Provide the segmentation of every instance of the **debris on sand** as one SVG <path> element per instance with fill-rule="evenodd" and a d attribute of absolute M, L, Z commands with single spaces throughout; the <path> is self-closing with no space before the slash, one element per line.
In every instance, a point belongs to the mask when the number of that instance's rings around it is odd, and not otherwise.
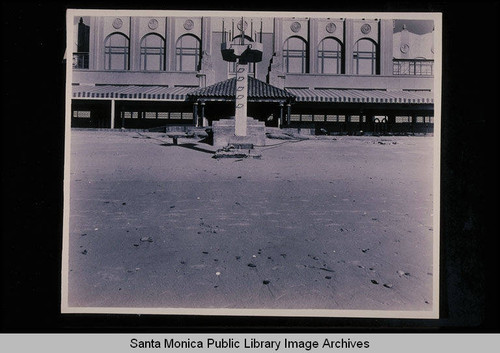
<path fill-rule="evenodd" d="M 251 263 L 250 264 L 249 262 L 248 267 L 254 268 L 257 266 L 255 264 Z"/>
<path fill-rule="evenodd" d="M 374 280 L 371 280 L 371 283 L 378 285 L 379 284 L 378 281 Z"/>
<path fill-rule="evenodd" d="M 365 253 L 371 249 L 367 248 L 366 249 L 362 249 L 362 252 Z"/>
<path fill-rule="evenodd" d="M 153 242 L 153 238 L 151 237 L 143 237 L 139 240 L 142 242 Z"/>
<path fill-rule="evenodd" d="M 390 284 L 385 283 L 387 284 L 383 284 L 384 287 L 389 288 L 389 289 L 393 287 L 393 284 L 388 283 Z"/>
<path fill-rule="evenodd" d="M 263 280 L 263 284 L 266 285 L 267 285 L 271 282 L 268 280 Z"/>
<path fill-rule="evenodd" d="M 86 249 L 82 251 L 81 254 L 86 255 L 88 253 Z"/>
<path fill-rule="evenodd" d="M 399 270 L 397 272 L 400 277 L 406 277 L 410 276 L 410 273 Z"/>

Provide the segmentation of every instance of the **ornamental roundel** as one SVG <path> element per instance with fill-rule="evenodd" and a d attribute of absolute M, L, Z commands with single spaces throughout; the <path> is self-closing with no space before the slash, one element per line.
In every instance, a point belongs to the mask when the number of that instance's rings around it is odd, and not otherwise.
<path fill-rule="evenodd" d="M 410 47 L 409 46 L 407 43 L 405 43 L 400 46 L 400 51 L 404 54 L 408 53 Z"/>
<path fill-rule="evenodd" d="M 334 33 L 336 29 L 336 27 L 335 23 L 331 22 L 326 25 L 326 31 L 329 33 Z"/>
<path fill-rule="evenodd" d="M 290 25 L 290 29 L 295 33 L 299 32 L 301 28 L 301 24 L 298 22 L 294 22 Z"/>
<path fill-rule="evenodd" d="M 122 27 L 123 23 L 122 19 L 118 18 L 117 18 L 113 21 L 112 26 L 116 29 L 118 29 Z"/>
<path fill-rule="evenodd" d="M 148 27 L 152 30 L 154 30 L 158 28 L 158 20 L 154 19 L 150 19 L 148 23 Z"/>
<path fill-rule="evenodd" d="M 240 20 L 237 24 L 237 26 L 238 30 L 243 31 L 247 29 L 248 25 L 247 21 Z"/>
<path fill-rule="evenodd" d="M 189 19 L 185 21 L 183 26 L 186 30 L 190 30 L 193 29 L 194 25 L 194 24 L 193 20 Z"/>
<path fill-rule="evenodd" d="M 363 34 L 367 34 L 371 32 L 371 26 L 368 24 L 366 23 L 361 26 L 361 31 Z"/>

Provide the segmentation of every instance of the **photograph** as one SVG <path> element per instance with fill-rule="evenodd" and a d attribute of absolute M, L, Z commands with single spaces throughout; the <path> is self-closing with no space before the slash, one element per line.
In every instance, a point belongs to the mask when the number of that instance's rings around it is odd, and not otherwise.
<path fill-rule="evenodd" d="M 67 9 L 66 64 L 61 292 L 62 314 L 131 314 L 433 319 L 440 318 L 440 195 L 442 22 L 440 12 L 295 12 Z"/>

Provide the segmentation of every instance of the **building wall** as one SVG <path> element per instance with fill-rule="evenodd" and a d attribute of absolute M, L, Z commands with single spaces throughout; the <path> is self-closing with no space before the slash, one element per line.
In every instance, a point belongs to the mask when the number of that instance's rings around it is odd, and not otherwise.
<path fill-rule="evenodd" d="M 405 30 L 393 34 L 393 21 L 384 19 L 304 18 L 249 18 L 244 20 L 249 23 L 254 31 L 247 30 L 252 36 L 263 40 L 263 61 L 256 64 L 255 77 L 278 87 L 309 87 L 405 89 L 432 89 L 432 80 L 429 76 L 406 78 L 393 76 L 393 58 L 399 59 L 420 58 L 433 59 L 433 33 L 418 36 Z M 238 34 L 235 26 L 240 18 L 182 17 L 110 17 L 86 17 L 90 27 L 89 60 L 88 69 L 74 69 L 74 83 L 89 84 L 137 84 L 205 86 L 230 78 L 228 63 L 223 61 L 220 50 L 222 39 L 222 21 L 226 29 Z M 129 70 L 121 71 L 106 71 L 104 64 L 104 48 L 106 37 L 113 33 L 122 33 L 130 39 L 130 63 Z M 164 71 L 140 71 L 140 42 L 144 35 L 155 32 L 166 40 L 166 59 Z M 188 72 L 177 72 L 175 66 L 175 50 L 177 41 L 184 34 L 192 34 L 201 40 L 201 51 L 202 55 L 201 70 Z M 335 38 L 342 44 L 344 52 L 344 74 L 328 75 L 319 74 L 318 65 L 318 46 L 325 37 Z M 307 42 L 309 56 L 307 73 L 302 75 L 286 73 L 283 66 L 283 44 L 289 37 L 298 37 Z M 352 60 L 354 44 L 360 39 L 369 39 L 378 46 L 378 74 L 366 76 L 354 75 Z M 259 32 L 262 23 L 262 34 Z"/>

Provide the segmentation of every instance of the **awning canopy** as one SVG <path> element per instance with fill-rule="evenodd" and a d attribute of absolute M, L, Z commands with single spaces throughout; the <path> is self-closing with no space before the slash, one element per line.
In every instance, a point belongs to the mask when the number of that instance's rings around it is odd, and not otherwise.
<path fill-rule="evenodd" d="M 247 99 L 251 102 L 289 102 L 295 99 L 294 95 L 286 91 L 249 76 L 248 79 L 248 90 Z M 189 99 L 194 100 L 217 101 L 234 101 L 236 92 L 236 77 L 220 82 L 213 85 L 195 90 L 188 94 Z"/>
<path fill-rule="evenodd" d="M 286 91 L 296 96 L 296 102 L 327 102 L 350 103 L 382 103 L 405 104 L 433 104 L 434 101 L 432 92 L 424 91 L 390 91 L 380 90 L 334 89 L 313 89 L 287 88 Z"/>
<path fill-rule="evenodd" d="M 73 88 L 72 97 L 78 99 L 113 99 L 148 100 L 177 101 L 185 101 L 188 93 L 198 88 L 195 87 L 178 87 L 156 86 L 149 86 L 127 85 L 123 86 L 117 85 L 98 85 L 94 86 L 76 85 Z"/>
<path fill-rule="evenodd" d="M 315 89 L 293 88 L 281 89 L 249 76 L 248 81 L 248 102 L 310 102 L 363 103 L 415 104 L 434 104 L 433 92 L 425 91 L 398 91 L 347 89 Z M 72 86 L 72 97 L 76 99 L 114 99 L 133 100 L 190 101 L 202 100 L 209 101 L 234 101 L 236 89 L 236 77 L 235 77 L 204 88 L 190 87 L 149 86 L 131 85 L 97 85 L 93 86 L 81 85 Z"/>

